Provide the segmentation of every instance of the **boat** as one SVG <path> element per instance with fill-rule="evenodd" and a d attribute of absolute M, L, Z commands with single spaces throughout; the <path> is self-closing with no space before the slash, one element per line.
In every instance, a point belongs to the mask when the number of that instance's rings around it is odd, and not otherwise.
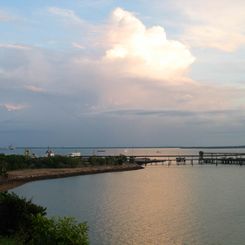
<path fill-rule="evenodd" d="M 80 157 L 81 155 L 81 153 L 79 152 L 73 152 L 68 155 L 71 157 Z"/>

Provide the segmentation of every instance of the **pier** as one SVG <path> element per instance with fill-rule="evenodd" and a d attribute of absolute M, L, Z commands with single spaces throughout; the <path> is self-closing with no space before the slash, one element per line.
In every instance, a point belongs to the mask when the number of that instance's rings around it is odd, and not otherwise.
<path fill-rule="evenodd" d="M 156 155 L 143 155 L 125 156 L 129 162 L 133 162 L 139 165 L 165 165 L 169 166 L 173 164 L 176 165 L 208 165 L 206 164 L 212 165 L 216 165 L 216 166 L 220 164 L 225 165 L 241 165 L 239 166 L 245 165 L 245 153 L 241 153 L 213 152 L 206 152 L 200 151 L 199 154 L 188 154 L 168 155 L 164 155 L 160 154 Z M 116 157 L 109 155 L 96 155 L 97 158 Z M 87 157 L 92 157 L 90 156 L 84 156 Z"/>
<path fill-rule="evenodd" d="M 163 155 L 139 156 L 135 156 L 135 162 L 138 164 L 142 164 L 146 165 L 153 164 L 167 164 L 169 167 L 171 164 L 182 165 L 203 165 L 207 164 L 216 165 L 216 166 L 220 164 L 225 165 L 245 165 L 245 153 L 224 153 L 220 152 L 216 153 L 212 152 L 204 152 L 200 151 L 198 155 Z"/>

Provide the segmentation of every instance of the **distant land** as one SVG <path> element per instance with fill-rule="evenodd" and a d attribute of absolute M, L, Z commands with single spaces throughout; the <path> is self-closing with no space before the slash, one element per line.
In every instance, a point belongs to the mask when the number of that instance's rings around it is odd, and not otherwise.
<path fill-rule="evenodd" d="M 238 149 L 245 148 L 245 145 L 240 145 L 236 146 L 16 146 L 15 149 L 24 149 L 28 148 L 33 149 L 45 149 L 49 148 L 56 149 L 114 149 L 133 148 L 171 148 L 190 149 L 227 149 L 236 148 Z M 0 147 L 0 149 L 6 149 L 6 147 Z"/>
<path fill-rule="evenodd" d="M 185 147 L 181 147 L 179 148 L 186 149 L 225 149 L 236 148 L 240 149 L 238 148 L 245 148 L 245 145 L 240 145 L 242 146 L 193 146 Z"/>

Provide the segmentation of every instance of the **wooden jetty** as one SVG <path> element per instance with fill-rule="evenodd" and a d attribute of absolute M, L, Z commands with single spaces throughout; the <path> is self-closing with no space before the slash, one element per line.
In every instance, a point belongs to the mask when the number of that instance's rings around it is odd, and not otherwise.
<path fill-rule="evenodd" d="M 145 165 L 150 164 L 162 164 L 166 163 L 169 167 L 172 163 L 178 165 L 198 165 L 211 164 L 216 165 L 220 164 L 233 165 L 245 165 L 245 153 L 224 153 L 220 152 L 216 153 L 212 152 L 204 152 L 200 151 L 198 155 L 185 155 L 187 154 L 180 155 L 166 155 L 136 156 L 134 157 L 137 164 Z"/>
<path fill-rule="evenodd" d="M 142 155 L 126 156 L 128 161 L 136 163 L 140 165 L 165 165 L 169 166 L 173 164 L 178 165 L 203 165 L 207 164 L 216 165 L 221 164 L 228 165 L 241 165 L 239 166 L 245 165 L 245 153 L 212 152 L 206 152 L 200 151 L 199 154 L 189 154 L 167 155 L 157 154 L 153 155 Z M 114 157 L 116 156 L 102 155 L 101 155 L 95 157 L 100 157 Z M 90 156 L 85 156 L 88 157 Z"/>

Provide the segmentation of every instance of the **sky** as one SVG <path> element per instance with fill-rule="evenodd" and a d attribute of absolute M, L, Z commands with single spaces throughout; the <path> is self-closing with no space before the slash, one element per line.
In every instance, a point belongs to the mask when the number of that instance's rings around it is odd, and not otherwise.
<path fill-rule="evenodd" d="M 12 144 L 16 146 L 121 146 L 210 146 L 245 145 L 245 0 L 230 1 L 226 0 L 137 0 L 133 1 L 105 0 L 86 1 L 82 0 L 36 0 L 8 1 L 0 0 L 0 147 Z"/>

